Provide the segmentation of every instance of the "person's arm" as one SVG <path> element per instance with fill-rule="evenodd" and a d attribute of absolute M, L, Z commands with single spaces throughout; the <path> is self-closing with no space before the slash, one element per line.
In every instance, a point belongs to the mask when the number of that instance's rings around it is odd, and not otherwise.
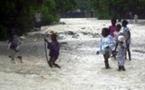
<path fill-rule="evenodd" d="M 51 45 L 51 44 L 48 40 L 48 35 L 45 35 L 44 40 L 45 43 L 47 43 L 47 48 L 50 49 Z"/>
<path fill-rule="evenodd" d="M 114 51 L 116 52 L 118 45 L 118 40 L 117 43 L 116 43 Z"/>
<path fill-rule="evenodd" d="M 131 39 L 131 35 L 130 31 L 128 31 L 129 39 Z"/>
<path fill-rule="evenodd" d="M 99 54 L 101 52 L 102 44 L 102 38 L 99 42 L 99 48 L 96 53 L 97 54 Z"/>
<path fill-rule="evenodd" d="M 8 48 L 9 50 L 11 46 L 11 42 L 9 42 L 8 44 Z"/>
<path fill-rule="evenodd" d="M 48 43 L 48 42 L 47 38 L 44 38 L 44 41 Z"/>

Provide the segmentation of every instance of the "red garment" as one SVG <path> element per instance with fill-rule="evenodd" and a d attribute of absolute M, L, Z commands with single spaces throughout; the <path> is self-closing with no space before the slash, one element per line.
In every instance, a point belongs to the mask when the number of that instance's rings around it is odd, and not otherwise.
<path fill-rule="evenodd" d="M 115 26 L 111 26 L 109 27 L 109 31 L 111 36 L 114 37 L 114 33 L 117 29 L 117 28 L 116 24 Z"/>

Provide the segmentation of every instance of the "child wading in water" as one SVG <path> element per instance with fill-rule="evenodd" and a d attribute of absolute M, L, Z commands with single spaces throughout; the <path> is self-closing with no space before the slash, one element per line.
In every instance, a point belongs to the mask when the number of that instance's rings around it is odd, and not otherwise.
<path fill-rule="evenodd" d="M 117 26 L 117 28 L 115 32 L 114 33 L 115 46 L 115 48 L 112 52 L 113 57 L 116 59 L 116 53 L 117 55 L 116 51 L 116 48 L 118 47 L 116 47 L 118 43 L 118 36 L 120 35 L 121 25 L 119 24 L 117 24 L 116 28 Z"/>
<path fill-rule="evenodd" d="M 106 69 L 109 69 L 110 67 L 108 59 L 109 59 L 112 51 L 113 43 L 112 36 L 111 38 L 110 33 L 108 29 L 109 28 L 103 28 L 102 31 L 101 35 L 102 35 L 100 42 L 100 50 L 98 51 L 97 52 L 98 55 L 100 51 L 102 54 L 103 54 L 105 66 Z"/>
<path fill-rule="evenodd" d="M 48 46 L 46 47 L 50 50 L 49 53 L 50 58 L 48 62 L 48 63 L 50 67 L 53 67 L 54 66 L 58 68 L 62 68 L 57 64 L 55 63 L 59 56 L 60 45 L 58 41 L 57 40 L 57 34 L 53 32 L 52 33 L 50 36 L 51 38 L 51 42 L 49 42 L 46 38 L 45 41 L 46 41 Z"/>
<path fill-rule="evenodd" d="M 111 21 L 111 25 L 112 24 L 109 28 L 110 35 L 113 37 L 114 37 L 114 33 L 117 29 L 116 23 L 116 19 L 114 17 Z"/>
<path fill-rule="evenodd" d="M 128 54 L 129 60 L 131 60 L 131 54 L 130 50 L 131 38 L 131 34 L 129 28 L 127 27 L 128 23 L 128 21 L 124 20 L 123 20 L 122 24 L 123 28 L 121 32 L 121 34 L 122 32 L 125 37 L 126 48 L 127 50 L 126 56 L 127 56 L 127 52 Z"/>
<path fill-rule="evenodd" d="M 118 36 L 118 40 L 116 48 L 117 49 L 117 53 L 118 67 L 118 71 L 122 71 L 121 70 L 125 71 L 125 67 L 124 66 L 125 62 L 126 50 L 126 44 L 124 35 L 119 34 L 121 35 Z"/>
<path fill-rule="evenodd" d="M 114 42 L 114 48 L 112 50 L 112 55 L 111 56 L 115 58 L 113 59 L 116 59 L 115 55 L 116 56 L 114 51 L 116 42 L 116 34 L 118 33 L 117 28 L 118 30 L 116 23 L 117 22 L 115 18 L 114 18 L 112 19 L 111 20 L 111 26 L 109 26 L 109 29 L 110 35 L 113 39 L 112 38 L 113 41 L 111 42 Z"/>
<path fill-rule="evenodd" d="M 22 56 L 18 55 L 20 50 L 21 41 L 19 37 L 18 37 L 15 33 L 9 41 L 8 44 L 8 49 L 12 50 L 11 51 L 11 55 L 9 56 L 11 59 L 14 64 L 15 62 L 15 58 L 18 58 L 22 64 Z"/>

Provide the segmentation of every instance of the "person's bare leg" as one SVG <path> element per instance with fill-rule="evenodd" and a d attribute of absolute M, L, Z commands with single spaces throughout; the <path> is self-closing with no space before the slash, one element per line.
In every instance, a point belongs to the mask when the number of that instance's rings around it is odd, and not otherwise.
<path fill-rule="evenodd" d="M 53 63 L 53 58 L 51 56 L 49 62 L 48 60 L 48 64 L 52 69 L 53 66 L 52 61 Z"/>
<path fill-rule="evenodd" d="M 129 48 L 127 50 L 129 59 L 131 62 L 131 53 Z"/>
<path fill-rule="evenodd" d="M 123 66 L 122 65 L 122 70 L 125 71 L 126 71 L 125 67 Z"/>
<path fill-rule="evenodd" d="M 104 55 L 104 58 L 105 68 L 108 69 L 110 68 L 108 60 L 108 58 L 109 60 L 108 55 Z"/>
<path fill-rule="evenodd" d="M 53 65 L 58 68 L 62 68 L 57 64 L 55 63 L 57 59 L 55 56 L 53 59 Z"/>
<path fill-rule="evenodd" d="M 11 58 L 11 62 L 15 64 L 16 62 L 15 61 L 15 57 L 17 52 L 16 52 L 13 50 L 12 50 L 10 58 Z"/>

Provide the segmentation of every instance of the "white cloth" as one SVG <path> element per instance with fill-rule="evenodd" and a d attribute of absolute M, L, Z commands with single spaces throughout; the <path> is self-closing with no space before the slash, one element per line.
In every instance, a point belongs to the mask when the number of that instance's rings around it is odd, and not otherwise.
<path fill-rule="evenodd" d="M 119 42 L 117 50 L 119 52 L 117 54 L 118 66 L 124 66 L 125 62 L 126 48 L 126 47 L 125 43 L 121 44 Z"/>
<path fill-rule="evenodd" d="M 124 35 L 126 39 L 126 43 L 129 44 L 131 44 L 131 36 L 130 29 L 127 27 L 123 27 L 120 32 L 120 33 Z M 129 35 L 130 32 L 130 37 Z"/>

